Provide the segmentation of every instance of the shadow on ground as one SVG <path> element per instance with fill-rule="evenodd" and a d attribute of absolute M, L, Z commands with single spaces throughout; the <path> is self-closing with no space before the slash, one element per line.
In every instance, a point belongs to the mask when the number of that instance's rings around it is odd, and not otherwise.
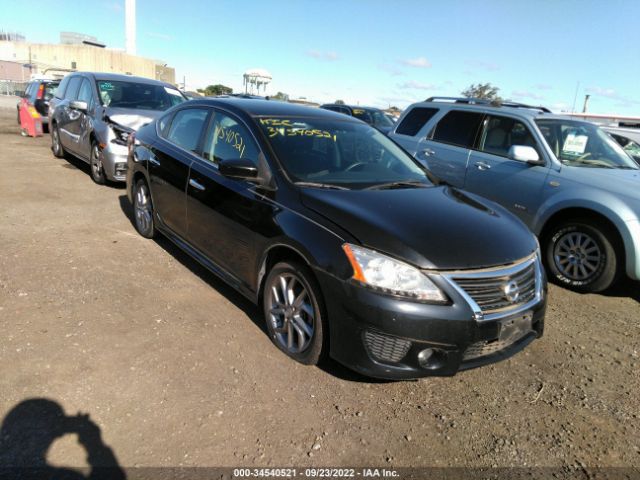
<path fill-rule="evenodd" d="M 10 410 L 3 420 L 0 429 L 0 478 L 75 480 L 88 479 L 107 479 L 120 480 L 126 478 L 125 472 L 120 466 L 111 448 L 103 443 L 99 426 L 89 418 L 88 414 L 78 414 L 74 416 L 67 416 L 61 406 L 55 401 L 44 398 L 32 398 L 21 402 Z M 53 466 L 47 463 L 47 452 L 55 440 L 69 434 L 76 434 L 79 442 L 86 452 L 89 468 L 84 470 Z"/>
<path fill-rule="evenodd" d="M 211 272 L 165 237 L 160 235 L 154 239 L 157 244 L 202 280 L 221 294 L 229 301 L 245 313 L 248 318 L 267 336 L 267 331 L 262 313 L 257 306 Z M 387 383 L 388 381 L 370 378 L 359 374 L 345 367 L 332 359 L 328 359 L 318 367 L 325 372 L 339 379 L 353 382 L 376 383 Z M 123 212 L 128 218 L 135 229 L 135 223 L 133 212 L 133 208 L 126 195 L 121 195 L 118 201 Z"/>

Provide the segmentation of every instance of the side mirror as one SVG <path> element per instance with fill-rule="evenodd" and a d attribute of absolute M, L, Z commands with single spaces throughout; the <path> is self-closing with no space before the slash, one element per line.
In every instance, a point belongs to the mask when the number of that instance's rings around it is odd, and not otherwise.
<path fill-rule="evenodd" d="M 509 148 L 508 154 L 508 158 L 533 165 L 541 165 L 545 163 L 541 160 L 537 152 L 534 148 L 530 146 L 518 145 L 514 145 Z"/>
<path fill-rule="evenodd" d="M 239 158 L 237 159 L 233 159 L 223 160 L 219 162 L 219 172 L 226 177 L 237 179 L 247 179 L 245 180 L 256 179 L 258 176 L 258 168 L 251 160 Z"/>
<path fill-rule="evenodd" d="M 76 100 L 72 101 L 69 103 L 70 108 L 83 112 L 87 113 L 86 112 L 88 108 L 87 102 Z"/>

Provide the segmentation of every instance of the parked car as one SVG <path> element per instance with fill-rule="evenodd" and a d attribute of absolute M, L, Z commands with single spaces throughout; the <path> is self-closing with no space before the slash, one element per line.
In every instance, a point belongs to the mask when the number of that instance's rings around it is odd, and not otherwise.
<path fill-rule="evenodd" d="M 494 106 L 488 102 L 475 99 L 432 98 L 410 106 L 404 113 L 390 136 L 424 164 L 436 175 L 450 184 L 498 202 L 520 217 L 540 239 L 544 260 L 550 277 L 564 286 L 583 292 L 597 292 L 607 289 L 624 271 L 631 279 L 640 280 L 640 173 L 636 164 L 609 135 L 593 124 L 553 114 L 543 108 L 511 103 Z"/>
<path fill-rule="evenodd" d="M 48 119 L 49 103 L 53 96 L 56 89 L 60 82 L 59 80 L 47 79 L 36 79 L 28 83 L 24 92 L 20 95 L 21 99 L 17 106 L 17 121 L 20 125 L 20 106 L 22 102 L 26 101 L 29 105 L 33 106 L 42 118 L 43 131 L 48 133 Z"/>
<path fill-rule="evenodd" d="M 603 130 L 607 131 L 616 142 L 622 147 L 625 152 L 631 156 L 638 165 L 640 165 L 640 144 L 635 141 L 627 136 L 621 134 L 610 130 L 605 128 Z"/>
<path fill-rule="evenodd" d="M 124 182 L 127 162 L 127 139 L 129 134 L 141 126 L 150 122 L 162 112 L 173 106 L 186 101 L 186 97 L 177 89 L 170 84 L 149 79 L 124 75 L 84 72 L 77 72 L 64 77 L 50 103 L 49 120 L 51 128 L 52 151 L 56 157 L 62 157 L 68 152 L 89 163 L 92 180 L 99 184 L 104 184 L 107 180 Z"/>
<path fill-rule="evenodd" d="M 385 112 L 379 109 L 371 107 L 365 107 L 340 104 L 323 104 L 320 108 L 337 112 L 352 116 L 369 124 L 385 134 L 389 133 L 393 127 L 394 122 L 389 119 Z"/>
<path fill-rule="evenodd" d="M 279 349 L 302 364 L 316 364 L 328 355 L 365 375 L 388 378 L 411 378 L 432 375 L 452 375 L 460 369 L 486 364 L 510 356 L 542 334 L 546 302 L 546 285 L 535 236 L 514 216 L 501 207 L 472 194 L 432 182 L 426 169 L 379 131 L 361 122 L 330 111 L 280 102 L 232 98 L 195 100 L 176 107 L 129 137 L 130 150 L 126 190 L 133 207 L 136 230 L 148 239 L 160 232 L 263 309 L 270 338 Z"/>

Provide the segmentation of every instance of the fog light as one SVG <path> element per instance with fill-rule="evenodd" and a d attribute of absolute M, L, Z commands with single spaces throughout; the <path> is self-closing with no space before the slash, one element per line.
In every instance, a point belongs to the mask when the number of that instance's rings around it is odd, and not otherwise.
<path fill-rule="evenodd" d="M 424 368 L 428 368 L 430 359 L 433 355 L 435 353 L 433 348 L 429 348 L 422 350 L 418 355 L 418 361 L 421 367 Z"/>
<path fill-rule="evenodd" d="M 419 352 L 417 357 L 419 365 L 423 368 L 432 370 L 440 368 L 445 365 L 447 357 L 447 352 L 443 350 L 439 349 L 432 348 L 428 348 Z"/>

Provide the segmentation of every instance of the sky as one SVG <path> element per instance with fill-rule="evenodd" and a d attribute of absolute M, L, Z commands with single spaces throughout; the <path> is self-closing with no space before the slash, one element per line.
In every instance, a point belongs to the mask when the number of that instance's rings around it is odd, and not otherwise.
<path fill-rule="evenodd" d="M 266 93 L 286 92 L 292 98 L 306 98 L 320 103 L 339 99 L 352 104 L 403 107 L 431 96 L 457 96 L 472 83 L 489 82 L 498 87 L 503 98 L 530 104 L 544 105 L 555 111 L 581 111 L 585 94 L 590 94 L 589 112 L 596 113 L 640 116 L 640 0 L 577 1 L 569 0 L 341 0 L 181 0 L 137 0 L 137 54 L 161 60 L 176 69 L 176 82 L 185 79 L 188 91 L 218 82 L 243 92 L 242 73 L 253 68 L 265 68 L 274 77 Z M 58 43 L 60 31 L 75 31 L 95 36 L 109 48 L 124 49 L 124 0 L 57 1 L 0 0 L 0 29 L 18 31 L 33 42 Z M 33 16 L 24 12 L 43 12 Z"/>

